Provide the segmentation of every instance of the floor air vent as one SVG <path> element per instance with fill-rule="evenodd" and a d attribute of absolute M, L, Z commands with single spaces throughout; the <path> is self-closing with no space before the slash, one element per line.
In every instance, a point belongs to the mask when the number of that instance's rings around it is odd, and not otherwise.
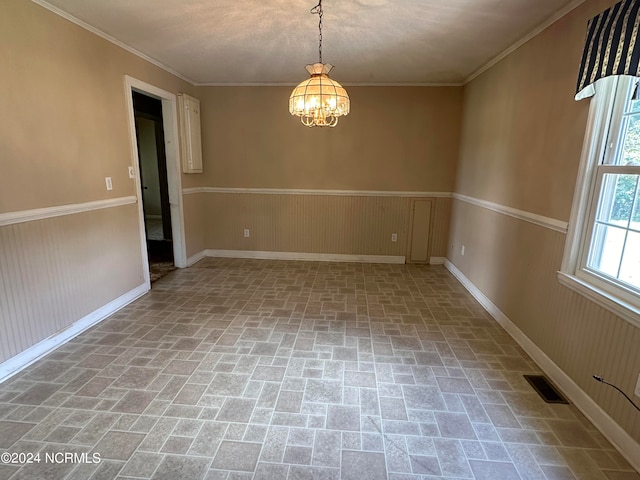
<path fill-rule="evenodd" d="M 546 403 L 556 403 L 567 404 L 569 403 L 554 387 L 545 376 L 539 375 L 524 375 L 524 377 L 535 390 L 542 398 Z"/>

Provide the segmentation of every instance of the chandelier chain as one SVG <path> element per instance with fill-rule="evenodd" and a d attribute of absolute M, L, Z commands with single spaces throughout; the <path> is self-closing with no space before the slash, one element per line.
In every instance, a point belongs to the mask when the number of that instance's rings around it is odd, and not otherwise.
<path fill-rule="evenodd" d="M 311 13 L 319 15 L 319 21 L 318 25 L 319 31 L 319 63 L 322 63 L 322 21 L 323 17 L 322 0 L 319 0 L 319 4 L 311 9 Z"/>

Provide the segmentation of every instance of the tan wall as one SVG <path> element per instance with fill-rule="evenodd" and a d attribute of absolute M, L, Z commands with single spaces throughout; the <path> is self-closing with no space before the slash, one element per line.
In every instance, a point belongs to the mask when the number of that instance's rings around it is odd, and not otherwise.
<path fill-rule="evenodd" d="M 455 179 L 455 167 L 458 151 L 462 94 L 462 87 L 348 87 L 353 111 L 334 128 L 307 128 L 287 112 L 290 87 L 204 87 L 199 90 L 202 115 L 203 155 L 205 159 L 205 173 L 195 180 L 200 186 L 261 188 L 373 190 L 408 191 L 452 191 Z"/>
<path fill-rule="evenodd" d="M 135 194 L 133 181 L 128 178 L 128 166 L 132 164 L 124 83 L 125 74 L 175 93 L 195 90 L 189 84 L 31 2 L 22 0 L 5 0 L 0 3 L 0 48 L 3 67 L 0 79 L 0 213 L 4 213 L 131 196 Z M 0 227 L 0 258 L 2 274 L 0 322 L 0 362 L 58 331 L 142 283 L 143 271 L 136 204 L 97 211 Z M 105 176 L 112 176 L 114 190 L 106 191 Z"/>
<path fill-rule="evenodd" d="M 132 164 L 124 88 L 125 74 L 175 93 L 194 90 L 189 84 L 33 3 L 20 0 L 2 1 L 0 20 L 0 44 L 3 51 L 3 63 L 12 67 L 3 69 L 2 80 L 3 93 L 0 97 L 0 167 L 3 181 L 0 190 L 0 212 L 6 212 L 125 196 L 134 194 L 134 183 L 128 177 L 127 167 Z M 107 192 L 104 181 L 105 176 L 112 176 L 114 189 Z M 189 180 L 185 175 L 185 187 Z"/>
<path fill-rule="evenodd" d="M 348 87 L 353 109 L 349 116 L 341 119 L 335 129 L 306 128 L 286 111 L 290 87 L 204 87 L 199 90 L 202 114 L 204 173 L 193 180 L 200 186 L 246 188 L 416 192 L 450 192 L 453 187 L 458 149 L 462 99 L 460 87 Z M 290 195 L 209 193 L 205 195 L 206 245 L 208 249 L 222 249 L 384 255 L 406 255 L 411 201 L 404 197 L 345 197 Z M 438 199 L 431 233 L 431 256 L 445 256 L 450 200 Z M 242 237 L 242 228 L 251 228 L 252 236 L 247 240 Z M 399 235 L 397 244 L 390 241 L 393 232 Z"/>
<path fill-rule="evenodd" d="M 557 22 L 466 86 L 464 94 L 464 118 L 456 187 L 457 193 L 568 222 L 590 101 L 574 102 L 575 84 L 588 19 L 611 5 L 614 1 L 590 0 Z M 640 330 L 557 283 L 556 272 L 560 267 L 565 238 L 564 234 L 454 199 L 448 258 L 541 349 L 636 440 L 640 441 L 640 417 L 620 395 L 592 380 L 591 375 L 600 374 L 629 393 L 633 393 L 640 363 Z M 460 251 L 462 244 L 466 246 L 464 257 Z"/>
<path fill-rule="evenodd" d="M 588 102 L 575 102 L 573 98 L 586 29 L 586 11 L 594 11 L 584 6 L 557 22 L 466 86 L 464 96 L 463 130 L 458 168 L 456 191 L 500 204 L 554 218 L 568 220 L 577 168 L 588 109 Z"/>

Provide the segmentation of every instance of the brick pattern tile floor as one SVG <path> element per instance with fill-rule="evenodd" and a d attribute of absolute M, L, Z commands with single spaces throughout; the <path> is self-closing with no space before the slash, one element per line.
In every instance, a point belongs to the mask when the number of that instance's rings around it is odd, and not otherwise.
<path fill-rule="evenodd" d="M 521 375 L 541 373 L 538 367 L 442 266 L 383 265 L 216 259 L 205 259 L 189 269 L 175 271 L 155 284 L 151 292 L 0 385 L 0 453 L 40 453 L 40 463 L 22 465 L 0 464 L 1 479 L 141 479 L 276 480 L 280 479 L 409 480 L 445 478 L 466 479 L 569 479 L 636 480 L 640 477 L 573 405 L 545 404 Z M 44 462 L 66 452 L 77 455 L 71 462 Z M 90 461 L 99 453 L 100 463 Z"/>

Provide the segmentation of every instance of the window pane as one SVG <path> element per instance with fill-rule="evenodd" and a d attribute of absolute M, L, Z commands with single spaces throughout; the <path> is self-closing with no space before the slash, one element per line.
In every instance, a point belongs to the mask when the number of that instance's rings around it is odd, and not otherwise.
<path fill-rule="evenodd" d="M 626 230 L 602 224 L 596 224 L 594 230 L 591 252 L 589 258 L 588 266 L 594 269 L 613 277 L 617 277 L 624 245 Z"/>
<path fill-rule="evenodd" d="M 604 174 L 602 184 L 599 206 L 597 216 L 597 221 L 621 227 L 627 228 L 630 219 L 639 175 L 617 174 Z"/>
<path fill-rule="evenodd" d="M 630 228 L 636 230 L 640 231 L 640 183 L 636 188 L 636 194 L 633 208 L 631 217 Z"/>
<path fill-rule="evenodd" d="M 619 279 L 640 289 L 640 233 L 632 232 L 628 232 L 624 255 L 622 261 Z"/>
<path fill-rule="evenodd" d="M 623 147 L 619 160 L 615 162 L 615 164 L 622 165 L 640 165 L 640 113 L 626 117 L 626 130 Z"/>

